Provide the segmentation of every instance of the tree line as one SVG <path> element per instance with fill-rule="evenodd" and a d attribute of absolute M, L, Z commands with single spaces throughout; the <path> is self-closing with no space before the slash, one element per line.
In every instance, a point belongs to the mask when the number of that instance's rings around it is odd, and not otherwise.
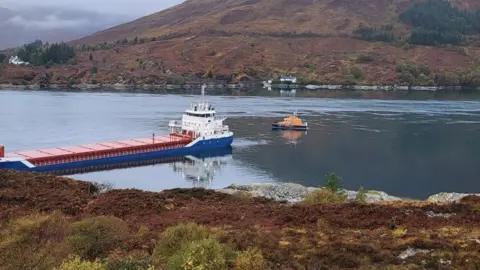
<path fill-rule="evenodd" d="M 359 39 L 370 41 L 375 41 L 390 42 L 394 40 L 395 36 L 393 32 L 393 26 L 391 25 L 382 25 L 380 29 L 379 29 L 372 27 L 365 26 L 364 24 L 360 23 L 358 27 L 353 31 L 354 35 Z"/>
<path fill-rule="evenodd" d="M 440 45 L 444 44 L 459 45 L 467 42 L 467 36 L 480 34 L 480 9 L 474 12 L 458 8 L 454 6 L 449 2 L 445 0 L 428 0 L 424 2 L 415 3 L 399 15 L 400 21 L 413 27 L 411 34 L 406 41 L 411 44 L 422 45 Z M 390 42 L 396 40 L 392 25 L 383 25 L 379 28 L 367 26 L 363 24 L 359 24 L 357 28 L 352 33 L 359 39 L 370 41 L 375 41 Z"/>
<path fill-rule="evenodd" d="M 427 45 L 450 44 L 456 45 L 465 42 L 465 36 L 480 34 L 480 11 L 473 12 L 455 7 L 450 2 L 443 0 L 427 0 L 426 2 L 416 3 L 402 13 L 399 17 L 401 21 L 415 27 L 411 34 L 409 41 L 414 44 Z"/>
<path fill-rule="evenodd" d="M 72 47 L 65 43 L 61 43 L 45 44 L 40 40 L 37 40 L 31 43 L 26 44 L 18 50 L 17 55 L 20 60 L 24 61 L 36 66 L 51 64 L 62 64 L 67 63 L 70 59 L 75 59 L 76 55 L 75 51 Z"/>

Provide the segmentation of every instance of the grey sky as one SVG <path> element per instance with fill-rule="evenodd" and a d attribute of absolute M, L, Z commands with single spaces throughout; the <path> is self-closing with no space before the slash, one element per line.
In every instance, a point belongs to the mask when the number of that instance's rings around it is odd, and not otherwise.
<path fill-rule="evenodd" d="M 183 0 L 84 0 L 80 1 L 76 0 L 0 0 L 0 6 L 8 8 L 11 8 L 36 5 L 34 6 L 53 6 L 101 12 L 127 14 L 137 16 L 141 16 L 156 12 L 161 10 L 183 2 Z"/>

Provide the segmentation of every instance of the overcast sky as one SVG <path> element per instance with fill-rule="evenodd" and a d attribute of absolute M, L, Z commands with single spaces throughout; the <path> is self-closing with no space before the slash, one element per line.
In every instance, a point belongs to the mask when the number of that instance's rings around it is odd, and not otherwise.
<path fill-rule="evenodd" d="M 13 8 L 21 6 L 56 6 L 63 7 L 86 10 L 91 10 L 101 12 L 116 13 L 133 15 L 137 16 L 141 16 L 153 13 L 183 2 L 183 0 L 79 0 L 6 0 L 0 0 L 0 6 L 8 8 Z"/>

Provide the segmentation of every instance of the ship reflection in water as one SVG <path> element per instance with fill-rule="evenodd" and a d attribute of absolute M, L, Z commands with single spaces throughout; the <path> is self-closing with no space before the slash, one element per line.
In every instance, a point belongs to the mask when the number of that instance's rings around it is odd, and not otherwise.
<path fill-rule="evenodd" d="M 231 150 L 230 153 L 225 153 L 225 155 L 219 155 L 206 157 L 186 156 L 184 160 L 179 162 L 176 162 L 170 165 L 175 173 L 180 173 L 183 178 L 184 179 L 192 183 L 194 187 L 199 188 L 207 188 L 212 182 L 214 178 L 216 173 L 220 171 L 222 167 L 228 164 L 228 161 L 232 160 Z"/>
<path fill-rule="evenodd" d="M 182 171 L 185 179 L 189 180 L 194 179 L 198 181 L 204 181 L 204 179 L 208 179 L 207 184 L 211 182 L 216 171 L 218 171 L 220 166 L 226 164 L 226 160 L 232 158 L 232 146 L 228 146 L 223 148 L 213 149 L 187 156 L 173 157 L 175 156 L 158 159 L 146 159 L 130 162 L 110 164 L 58 171 L 54 171 L 53 173 L 59 175 L 77 175 L 95 172 L 101 172 L 122 169 L 130 169 L 136 167 L 143 167 L 162 164 L 170 164 L 176 172 Z"/>

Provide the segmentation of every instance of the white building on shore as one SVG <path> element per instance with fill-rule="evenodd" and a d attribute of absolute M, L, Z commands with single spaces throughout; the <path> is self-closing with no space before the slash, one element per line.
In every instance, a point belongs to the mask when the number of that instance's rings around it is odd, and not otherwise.
<path fill-rule="evenodd" d="M 18 65 L 29 65 L 29 63 L 27 62 L 23 62 L 25 61 L 19 60 L 21 59 L 17 57 L 19 56 L 11 56 L 9 60 L 9 64 Z"/>
<path fill-rule="evenodd" d="M 281 76 L 280 79 L 279 79 L 281 83 L 285 83 L 289 82 L 293 84 L 296 84 L 297 82 L 297 78 L 294 76 Z M 273 81 L 274 80 L 269 80 L 265 83 L 271 85 Z"/>
<path fill-rule="evenodd" d="M 294 76 L 282 76 L 280 79 L 281 82 L 286 82 L 295 83 L 297 82 L 297 78 Z"/>

